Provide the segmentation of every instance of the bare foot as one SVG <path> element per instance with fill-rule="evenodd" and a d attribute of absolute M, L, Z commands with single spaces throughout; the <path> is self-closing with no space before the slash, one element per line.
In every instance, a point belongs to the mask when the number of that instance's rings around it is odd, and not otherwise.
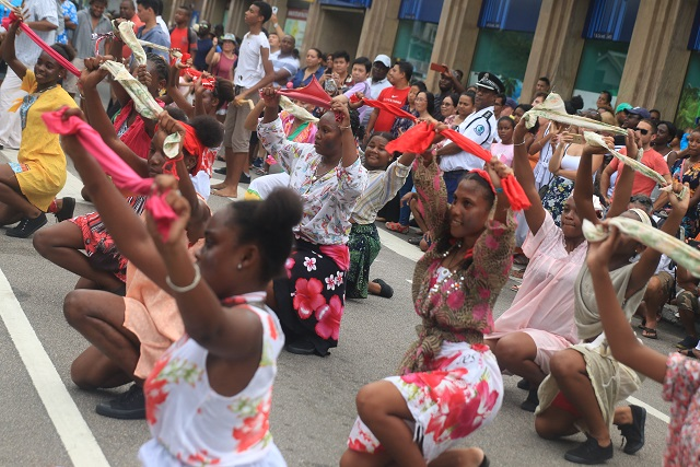
<path fill-rule="evenodd" d="M 213 190 L 217 190 L 226 188 L 228 185 L 224 182 L 213 185 L 212 185 L 209 187 Z"/>
<path fill-rule="evenodd" d="M 212 195 L 218 196 L 220 197 L 237 198 L 237 188 L 226 186 L 223 188 L 212 191 Z"/>

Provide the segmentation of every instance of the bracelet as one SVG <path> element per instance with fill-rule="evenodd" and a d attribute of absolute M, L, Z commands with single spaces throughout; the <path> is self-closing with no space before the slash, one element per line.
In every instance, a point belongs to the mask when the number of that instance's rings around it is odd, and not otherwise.
<path fill-rule="evenodd" d="M 351 128 L 351 126 L 350 125 L 343 127 L 344 126 L 339 126 L 339 129 L 342 130 L 350 130 Z"/>
<path fill-rule="evenodd" d="M 523 141 L 519 143 L 515 143 L 514 146 L 521 146 L 525 144 L 525 140 L 523 140 Z"/>
<path fill-rule="evenodd" d="M 171 280 L 169 276 L 166 276 L 165 280 L 167 285 L 176 293 L 185 293 L 190 291 L 197 287 L 201 279 L 201 275 L 199 266 L 195 262 L 194 266 L 195 276 L 193 280 L 189 285 L 183 286 L 178 286 L 174 284 Z"/>

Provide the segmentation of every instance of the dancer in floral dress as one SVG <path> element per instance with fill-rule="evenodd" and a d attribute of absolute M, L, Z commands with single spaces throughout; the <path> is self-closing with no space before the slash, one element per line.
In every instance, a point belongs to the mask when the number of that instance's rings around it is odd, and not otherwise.
<path fill-rule="evenodd" d="M 512 172 L 495 158 L 481 170 L 471 171 L 462 178 L 455 193 L 455 202 L 448 209 L 443 180 L 439 178 L 439 187 L 432 184 L 439 166 L 427 155 L 415 174 L 416 185 L 430 194 L 426 212 L 428 224 L 436 234 L 433 246 L 416 265 L 413 281 L 413 299 L 422 323 L 417 329 L 418 339 L 408 350 L 400 366 L 399 375 L 362 387 L 357 396 L 358 418 L 350 434 L 347 450 L 341 460 L 341 466 L 411 465 L 450 466 L 486 466 L 488 461 L 480 449 L 458 449 L 470 433 L 492 421 L 501 406 L 503 394 L 502 380 L 496 359 L 483 342 L 483 335 L 493 328 L 492 307 L 507 280 L 512 261 L 515 226 L 507 198 L 502 193 L 499 180 Z"/>
<path fill-rule="evenodd" d="M 298 143 L 287 140 L 278 112 L 279 96 L 273 88 L 266 88 L 263 92 L 266 106 L 263 120 L 258 127 L 258 135 L 264 147 L 283 167 L 290 176 L 289 186 L 301 196 L 304 206 L 302 221 L 295 229 L 295 249 L 288 263 L 288 278 L 274 280 L 273 293 L 268 293 L 268 302 L 278 315 L 288 341 L 285 349 L 293 353 L 327 355 L 330 348 L 337 346 L 344 305 L 346 284 L 345 276 L 349 267 L 350 259 L 347 243 L 350 231 L 350 215 L 357 200 L 364 190 L 367 180 L 366 170 L 361 164 L 352 130 L 359 128 L 359 119 L 355 112 L 352 119 L 346 104 L 336 103 L 319 121 L 314 145 Z"/>
<path fill-rule="evenodd" d="M 165 240 L 149 212 L 146 226 L 121 198 L 113 185 L 105 183 L 100 167 L 74 136 L 66 136 L 61 140 L 81 176 L 92 175 L 87 183 L 97 208 L 108 226 L 118 219 L 131 237 L 130 248 L 124 252 L 148 278 L 173 296 L 186 332 L 156 363 L 145 384 L 146 416 L 153 438 L 139 449 L 139 458 L 144 466 L 234 465 L 245 467 L 280 467 L 286 464 L 270 435 L 269 416 L 273 385 L 277 370 L 276 361 L 284 342 L 280 324 L 273 312 L 265 304 L 267 283 L 282 273 L 294 240 L 292 229 L 301 219 L 302 205 L 297 194 L 285 189 L 272 193 L 266 202 L 235 202 L 216 213 L 207 223 L 204 246 L 197 253 L 194 265 L 187 247 L 191 204 L 179 191 L 174 176 L 157 176 L 154 186 L 155 195 L 162 195 L 175 214 Z M 125 236 L 114 234 L 117 242 Z"/>

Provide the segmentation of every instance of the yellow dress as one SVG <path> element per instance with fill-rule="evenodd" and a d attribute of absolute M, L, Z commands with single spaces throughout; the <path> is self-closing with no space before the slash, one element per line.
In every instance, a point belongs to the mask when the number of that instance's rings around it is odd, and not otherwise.
<path fill-rule="evenodd" d="M 49 132 L 41 117 L 43 113 L 57 110 L 64 106 L 77 107 L 76 103 L 59 84 L 42 92 L 36 92 L 37 84 L 33 70 L 27 70 L 22 83 L 22 90 L 29 93 L 23 100 L 19 108 L 22 126 L 22 139 L 18 155 L 18 164 L 11 164 L 23 195 L 35 206 L 42 211 L 46 212 L 50 204 L 65 184 L 67 175 L 66 168 L 66 159 L 59 142 L 59 135 Z"/>

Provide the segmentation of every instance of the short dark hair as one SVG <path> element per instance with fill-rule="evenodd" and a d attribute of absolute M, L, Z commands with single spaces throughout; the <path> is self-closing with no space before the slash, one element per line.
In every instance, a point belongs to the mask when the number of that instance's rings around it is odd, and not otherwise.
<path fill-rule="evenodd" d="M 518 104 L 520 105 L 516 106 L 516 109 L 520 108 L 523 109 L 524 112 L 527 112 L 532 109 L 533 106 L 529 104 L 525 104 L 525 103 L 523 104 Z"/>
<path fill-rule="evenodd" d="M 419 91 L 419 92 L 423 92 L 427 91 L 427 87 L 423 81 L 419 80 L 414 80 L 410 82 L 410 87 L 414 86 L 418 87 Z"/>
<path fill-rule="evenodd" d="M 429 114 L 433 114 L 435 110 L 435 97 L 433 93 L 426 91 L 420 91 L 419 94 L 422 93 L 426 95 L 427 105 L 427 111 Z"/>
<path fill-rule="evenodd" d="M 158 0 L 137 0 L 136 3 L 141 6 L 145 9 L 152 9 L 156 15 L 159 15 L 160 8 L 162 8 L 162 3 Z"/>
<path fill-rule="evenodd" d="M 109 4 L 108 3 L 108 0 L 90 0 L 89 4 L 91 5 L 95 3 L 99 3 L 105 5 Z"/>
<path fill-rule="evenodd" d="M 294 241 L 293 228 L 301 221 L 303 209 L 301 197 L 289 188 L 277 188 L 270 193 L 264 201 L 253 200 L 236 202 L 228 204 L 229 215 L 224 225 L 238 229 L 238 243 L 242 245 L 249 244 L 254 244 L 258 246 L 261 259 L 260 279 L 265 282 L 284 275 L 284 265 L 291 252 Z"/>
<path fill-rule="evenodd" d="M 649 118 L 643 118 L 645 119 L 641 119 L 639 123 L 644 122 L 650 125 L 651 127 L 651 131 L 652 133 L 656 133 L 657 128 L 657 124 L 653 119 Z"/>
<path fill-rule="evenodd" d="M 657 130 L 661 125 L 665 125 L 668 129 L 669 136 L 672 140 L 677 133 L 677 128 L 672 122 L 663 120 L 657 123 Z"/>
<path fill-rule="evenodd" d="M 312 47 L 307 50 L 312 50 L 316 52 L 318 56 L 318 58 L 322 59 L 324 58 L 324 54 L 323 53 L 320 49 L 315 47 Z"/>
<path fill-rule="evenodd" d="M 350 56 L 347 51 L 343 50 L 339 51 L 336 51 L 336 52 L 332 54 L 332 58 L 334 61 L 341 58 L 345 60 L 346 62 L 350 62 Z"/>
<path fill-rule="evenodd" d="M 451 92 L 449 93 L 443 97 L 443 102 L 444 100 L 444 99 L 448 98 L 452 101 L 454 106 L 456 107 L 458 103 L 459 97 L 460 96 L 456 93 L 453 93 Z"/>
<path fill-rule="evenodd" d="M 538 78 L 538 81 L 542 81 L 546 83 L 548 86 L 552 86 L 551 85 L 550 79 L 546 76 L 542 76 Z"/>
<path fill-rule="evenodd" d="M 408 82 L 410 82 L 414 69 L 413 65 L 410 62 L 406 61 L 400 61 L 395 64 L 397 65 L 402 73 L 404 73 L 405 77 Z"/>
<path fill-rule="evenodd" d="M 182 10 L 186 12 L 187 12 L 188 15 L 191 15 L 192 11 L 192 10 L 188 5 L 184 5 L 184 4 L 177 7 L 178 10 Z"/>
<path fill-rule="evenodd" d="M 505 105 L 507 98 L 507 96 L 503 93 L 499 93 L 496 95 L 496 99 L 501 99 L 502 102 L 501 103 L 502 106 L 506 106 Z"/>
<path fill-rule="evenodd" d="M 605 90 L 604 90 L 600 92 L 601 95 L 605 95 L 606 97 L 606 101 L 609 103 L 611 103 L 612 99 L 612 95 L 609 91 Z"/>
<path fill-rule="evenodd" d="M 71 61 L 75 58 L 76 54 L 75 50 L 72 46 L 65 44 L 56 43 L 51 46 L 52 50 L 53 49 L 57 52 L 64 58 L 69 61 Z"/>
<path fill-rule="evenodd" d="M 352 66 L 356 65 L 356 64 L 360 65 L 364 65 L 365 69 L 368 74 L 371 70 L 372 66 L 372 62 L 366 57 L 359 57 L 352 61 Z"/>
<path fill-rule="evenodd" d="M 205 147 L 210 148 L 215 148 L 219 146 L 223 139 L 223 125 L 214 117 L 207 115 L 200 115 L 190 120 L 189 124 L 195 131 L 196 136 Z"/>
<path fill-rule="evenodd" d="M 509 116 L 503 116 L 505 117 L 500 117 L 497 122 L 497 124 L 499 124 L 503 121 L 508 121 L 514 129 L 515 125 L 515 121 Z"/>
<path fill-rule="evenodd" d="M 254 1 L 251 6 L 257 6 L 259 10 L 259 15 L 263 17 L 263 23 L 267 22 L 271 18 L 272 10 L 271 6 L 267 3 L 262 1 Z"/>

